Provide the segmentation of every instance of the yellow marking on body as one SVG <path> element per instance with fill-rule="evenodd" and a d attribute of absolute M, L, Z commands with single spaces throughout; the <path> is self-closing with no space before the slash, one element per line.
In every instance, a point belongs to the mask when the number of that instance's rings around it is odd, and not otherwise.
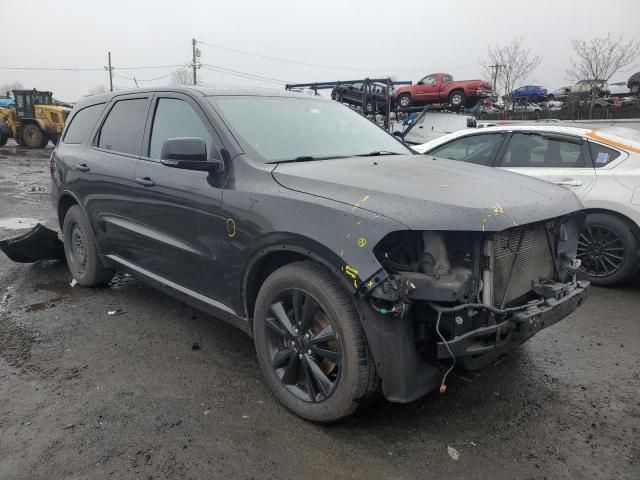
<path fill-rule="evenodd" d="M 373 280 L 369 280 L 367 284 L 367 286 L 369 289 L 373 288 L 374 284 Z"/>
<path fill-rule="evenodd" d="M 226 220 L 226 223 L 228 235 L 229 238 L 234 238 L 236 235 L 236 225 L 234 220 L 230 218 Z"/>
<path fill-rule="evenodd" d="M 366 238 L 362 237 L 360 237 L 357 241 L 357 243 L 360 248 L 364 248 L 366 246 L 367 242 Z"/>

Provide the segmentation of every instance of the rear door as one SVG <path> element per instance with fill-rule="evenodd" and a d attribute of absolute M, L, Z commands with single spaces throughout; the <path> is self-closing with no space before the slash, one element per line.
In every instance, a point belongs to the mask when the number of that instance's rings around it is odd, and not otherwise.
<path fill-rule="evenodd" d="M 540 132 L 513 132 L 498 161 L 498 166 L 507 170 L 543 179 L 571 189 L 582 199 L 595 184 L 596 178 L 594 169 L 584 141 L 579 137 Z"/>
<path fill-rule="evenodd" d="M 107 107 L 107 112 L 98 128 L 88 154 L 77 162 L 75 168 L 83 172 L 85 180 L 77 189 L 85 205 L 86 211 L 92 224 L 102 254 L 116 255 L 125 259 L 131 259 L 136 246 L 135 229 L 133 218 L 136 207 L 135 202 L 138 187 L 133 176 L 136 162 L 140 155 L 146 118 L 150 102 L 150 94 L 140 94 L 115 97 Z"/>
<path fill-rule="evenodd" d="M 177 169 L 160 164 L 160 154 L 163 143 L 169 138 L 184 137 L 200 137 L 206 142 L 208 155 L 220 152 L 222 144 L 211 123 L 198 103 L 183 93 L 163 93 L 156 94 L 150 112 L 143 154 L 135 169 L 135 181 L 139 184 L 136 202 L 135 219 L 138 226 L 134 263 L 139 267 L 183 287 L 214 299 L 223 297 L 224 273 L 220 267 L 221 257 L 221 247 L 227 237 L 226 219 L 222 214 L 222 190 L 219 184 L 220 176 L 208 172 Z"/>

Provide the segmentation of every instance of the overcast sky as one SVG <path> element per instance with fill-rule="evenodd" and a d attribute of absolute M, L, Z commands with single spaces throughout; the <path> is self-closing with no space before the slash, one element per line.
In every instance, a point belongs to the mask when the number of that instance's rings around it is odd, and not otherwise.
<path fill-rule="evenodd" d="M 107 62 L 107 52 L 112 51 L 116 87 L 135 88 L 132 78 L 136 76 L 141 86 L 169 84 L 169 77 L 151 81 L 143 81 L 171 74 L 176 67 L 136 70 L 124 69 L 130 67 L 186 64 L 191 59 L 191 39 L 260 55 L 282 58 L 323 67 L 289 63 L 240 54 L 201 44 L 201 63 L 284 81 L 307 82 L 394 75 L 399 80 L 416 80 L 429 73 L 446 70 L 458 79 L 481 77 L 480 61 L 486 58 L 487 46 L 507 42 L 517 36 L 523 36 L 525 46 L 543 59 L 529 81 L 552 88 L 568 83 L 565 72 L 571 52 L 570 39 L 587 39 L 611 33 L 640 40 L 640 0 L 522 1 L 453 1 L 405 0 L 401 2 L 365 0 L 307 2 L 292 0 L 173 1 L 157 0 L 114 0 L 98 2 L 83 0 L 2 0 L 2 44 L 0 66 L 102 68 Z M 29 71 L 0 69 L 0 85 L 19 80 L 25 87 L 52 90 L 56 98 L 72 102 L 98 85 L 108 86 L 107 71 Z M 282 84 L 244 78 L 202 68 L 197 72 L 201 80 L 210 83 L 266 85 L 282 88 Z M 620 72 L 611 81 L 628 79 L 630 72 Z M 629 70 L 640 70 L 639 61 Z"/>

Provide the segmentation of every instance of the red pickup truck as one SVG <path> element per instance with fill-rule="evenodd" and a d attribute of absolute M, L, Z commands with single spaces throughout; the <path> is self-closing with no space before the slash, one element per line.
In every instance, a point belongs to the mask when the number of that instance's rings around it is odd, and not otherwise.
<path fill-rule="evenodd" d="M 453 107 L 459 107 L 474 104 L 477 99 L 491 94 L 492 88 L 490 83 L 480 80 L 472 80 L 454 81 L 452 75 L 445 73 L 434 73 L 426 76 L 416 83 L 408 86 L 403 86 L 396 90 L 394 97 L 398 106 L 402 108 L 407 108 L 416 105 L 431 103 L 448 103 Z"/>

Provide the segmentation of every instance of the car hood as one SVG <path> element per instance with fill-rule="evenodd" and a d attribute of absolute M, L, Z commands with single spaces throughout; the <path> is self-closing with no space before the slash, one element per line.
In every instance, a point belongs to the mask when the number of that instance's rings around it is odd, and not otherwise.
<path fill-rule="evenodd" d="M 394 219 L 412 230 L 432 230 L 496 231 L 563 215 L 583 208 L 577 197 L 569 190 L 538 179 L 492 168 L 420 155 L 363 157 L 278 164 L 272 172 L 274 179 L 285 188 L 329 199 Z"/>

